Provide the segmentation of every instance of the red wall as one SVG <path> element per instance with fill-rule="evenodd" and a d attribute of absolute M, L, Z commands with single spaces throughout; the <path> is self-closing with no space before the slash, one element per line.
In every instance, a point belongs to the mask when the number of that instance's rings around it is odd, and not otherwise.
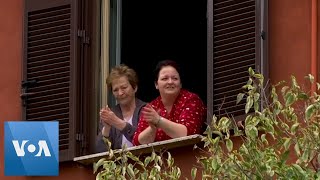
<path fill-rule="evenodd" d="M 17 120 L 21 119 L 20 115 L 21 113 L 20 96 L 21 69 L 22 47 L 22 28 L 23 6 L 23 0 L 11 0 L 9 1 L 2 1 L 0 8 L 0 20 L 1 24 L 0 29 L 0 103 L 0 136 L 3 137 L 4 127 L 4 121 L 10 121 Z M 7 179 L 4 175 L 4 166 L 3 140 L 1 137 L 0 144 L 0 179 Z M 7 178 L 9 179 L 14 179 L 16 178 Z"/>
<path fill-rule="evenodd" d="M 269 0 L 269 51 L 270 77 L 273 83 L 277 82 L 284 79 L 288 80 L 291 75 L 295 75 L 299 82 L 304 82 L 304 76 L 311 73 L 311 0 L 302 1 L 300 0 Z"/>

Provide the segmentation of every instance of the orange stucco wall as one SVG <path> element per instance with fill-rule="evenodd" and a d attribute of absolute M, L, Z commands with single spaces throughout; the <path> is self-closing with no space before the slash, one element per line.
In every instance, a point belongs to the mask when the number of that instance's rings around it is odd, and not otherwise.
<path fill-rule="evenodd" d="M 304 82 L 304 76 L 311 72 L 311 0 L 307 0 L 303 1 L 299 0 L 269 0 L 269 56 L 270 78 L 273 83 L 283 80 L 288 80 L 291 75 L 295 75 L 299 82 Z"/>
<path fill-rule="evenodd" d="M 0 136 L 2 137 L 0 141 L 0 179 L 8 179 L 3 176 L 4 172 L 4 166 L 3 141 L 4 123 L 2 122 L 6 121 L 19 120 L 21 112 L 19 93 L 20 95 L 21 69 L 22 45 L 22 27 L 23 5 L 23 0 L 12 0 L 10 1 L 2 1 L 0 8 L 0 66 L 0 103 Z"/>

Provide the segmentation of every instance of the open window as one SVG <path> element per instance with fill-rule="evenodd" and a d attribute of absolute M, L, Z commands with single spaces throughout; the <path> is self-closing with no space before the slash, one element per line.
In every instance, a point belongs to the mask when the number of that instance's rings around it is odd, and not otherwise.
<path fill-rule="evenodd" d="M 217 0 L 179 1 L 162 0 L 148 1 L 137 1 L 113 0 L 111 19 L 113 22 L 110 28 L 112 36 L 110 47 L 110 69 L 114 64 L 125 63 L 136 70 L 140 79 L 138 97 L 147 102 L 155 98 L 158 94 L 154 86 L 152 72 L 157 62 L 163 59 L 175 59 L 181 66 L 183 87 L 198 94 L 207 105 L 208 109 L 208 124 L 214 114 L 219 117 L 225 116 L 234 117 L 238 120 L 245 115 L 245 100 L 236 105 L 237 94 L 241 92 L 241 87 L 248 81 L 248 68 L 252 67 L 255 71 L 262 73 L 268 79 L 267 50 L 267 0 L 233 0 L 229 1 Z"/>
<path fill-rule="evenodd" d="M 96 133 L 96 123 L 98 119 L 98 109 L 106 103 L 107 96 L 101 72 L 107 74 L 109 68 L 120 63 L 125 63 L 136 70 L 140 79 L 138 97 L 145 101 L 150 101 L 158 95 L 153 83 L 152 72 L 157 62 L 163 59 L 174 59 L 181 65 L 183 87 L 198 94 L 207 105 L 208 111 L 208 123 L 213 114 L 240 116 L 244 114 L 244 103 L 236 104 L 236 96 L 241 90 L 241 86 L 246 83 L 248 75 L 247 71 L 250 66 L 267 77 L 267 23 L 266 19 L 267 5 L 267 0 L 234 0 L 230 1 L 214 0 L 175 1 L 169 0 L 140 1 L 118 0 L 103 1 L 73 0 L 25 0 L 23 80 L 22 85 L 23 119 L 32 120 L 59 121 L 59 127 L 60 161 L 69 160 L 76 156 L 90 153 Z M 91 15 L 99 13 L 99 17 Z"/>

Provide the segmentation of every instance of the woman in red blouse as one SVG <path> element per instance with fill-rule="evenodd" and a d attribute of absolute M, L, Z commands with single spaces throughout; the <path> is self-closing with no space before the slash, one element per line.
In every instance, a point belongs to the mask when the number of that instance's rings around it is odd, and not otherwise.
<path fill-rule="evenodd" d="M 189 135 L 201 133 L 201 128 L 205 119 L 206 113 L 206 109 L 201 99 L 195 94 L 181 88 L 181 84 L 178 65 L 174 61 L 168 60 L 159 62 L 155 70 L 156 77 L 155 82 L 155 87 L 159 90 L 160 96 L 147 105 L 142 110 L 142 114 L 139 121 L 138 126 L 133 139 L 133 144 L 136 145 L 145 144 Z"/>

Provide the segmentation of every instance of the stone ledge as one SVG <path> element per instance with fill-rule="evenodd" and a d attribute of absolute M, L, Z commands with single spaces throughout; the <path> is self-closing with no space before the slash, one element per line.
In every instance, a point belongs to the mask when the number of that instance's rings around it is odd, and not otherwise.
<path fill-rule="evenodd" d="M 193 145 L 200 143 L 203 136 L 198 134 L 194 134 L 196 135 L 184 136 L 186 137 L 176 138 L 172 139 L 158 142 L 151 143 L 137 146 L 134 146 L 126 149 L 129 151 L 133 154 L 136 155 L 141 155 L 145 154 L 150 153 L 154 150 L 155 151 L 167 150 L 176 148 L 181 147 Z M 107 156 L 110 154 L 107 152 L 101 152 L 103 153 L 98 153 L 84 156 L 76 157 L 73 160 L 84 165 L 90 165 L 102 158 Z M 120 154 L 122 151 L 122 149 L 116 149 L 118 150 L 114 150 L 114 155 Z"/>

